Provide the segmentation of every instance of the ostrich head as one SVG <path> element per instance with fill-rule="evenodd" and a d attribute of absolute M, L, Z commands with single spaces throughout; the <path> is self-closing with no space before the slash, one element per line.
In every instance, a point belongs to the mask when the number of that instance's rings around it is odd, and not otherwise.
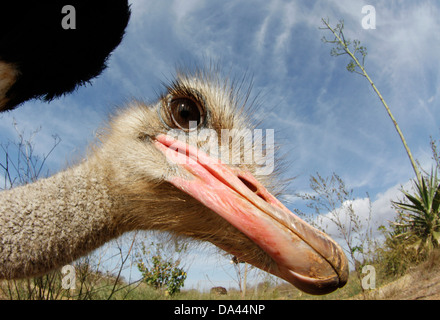
<path fill-rule="evenodd" d="M 323 233 L 312 227 L 293 214 L 270 193 L 271 186 L 279 182 L 269 175 L 261 175 L 261 166 L 251 163 L 243 163 L 243 154 L 225 157 L 223 153 L 231 154 L 234 140 L 242 131 L 233 129 L 253 129 L 237 89 L 210 72 L 198 71 L 189 76 L 178 73 L 175 81 L 166 87 L 166 91 L 158 101 L 148 106 L 142 103 L 134 102 L 111 119 L 108 127 L 100 136 L 100 144 L 95 153 L 101 163 L 108 171 L 107 177 L 113 193 L 123 197 L 120 219 L 120 225 L 127 231 L 137 229 L 149 229 L 162 230 L 211 243 L 244 261 L 284 279 L 306 292 L 317 294 L 325 294 L 343 286 L 347 282 L 348 272 L 347 260 L 339 245 Z"/>

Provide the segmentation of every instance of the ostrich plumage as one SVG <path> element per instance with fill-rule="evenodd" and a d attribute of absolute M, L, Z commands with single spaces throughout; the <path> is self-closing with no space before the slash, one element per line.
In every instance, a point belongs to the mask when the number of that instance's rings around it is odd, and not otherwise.
<path fill-rule="evenodd" d="M 0 72 L 0 111 L 12 110 L 27 100 L 39 98 L 48 101 L 73 91 L 80 86 L 88 83 L 103 72 L 111 53 L 121 42 L 130 17 L 130 8 L 127 0 L 95 0 L 91 1 L 77 0 L 46 0 L 44 1 L 1 1 L 0 6 Z M 69 11 L 63 12 L 63 8 L 67 6 L 75 7 L 75 29 L 64 28 L 62 22 Z"/>

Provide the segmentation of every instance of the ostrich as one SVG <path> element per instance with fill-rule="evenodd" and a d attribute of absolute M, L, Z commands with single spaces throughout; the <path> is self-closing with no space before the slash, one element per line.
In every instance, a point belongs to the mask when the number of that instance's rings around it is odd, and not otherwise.
<path fill-rule="evenodd" d="M 85 84 L 100 74 L 106 67 L 106 63 L 112 51 L 118 46 L 122 39 L 130 16 L 130 10 L 127 0 L 95 0 L 91 1 L 77 0 L 46 0 L 40 1 L 1 1 L 0 9 L 0 112 L 14 109 L 26 100 L 38 98 L 48 101 L 74 90 L 79 86 Z"/>
<path fill-rule="evenodd" d="M 305 292 L 316 294 L 325 294 L 345 285 L 348 275 L 347 260 L 340 246 L 326 235 L 306 223 L 291 212 L 268 191 L 277 182 L 266 176 L 257 176 L 257 164 L 229 164 L 214 154 L 210 154 L 207 146 L 212 142 L 220 144 L 220 149 L 231 149 L 231 142 L 220 139 L 222 132 L 236 128 L 252 128 L 252 122 L 246 114 L 245 99 L 240 99 L 240 89 L 211 70 L 199 70 L 188 73 L 177 72 L 175 79 L 165 86 L 164 92 L 155 103 L 147 104 L 137 101 L 130 102 L 111 117 L 105 127 L 99 132 L 97 142 L 92 145 L 85 160 L 51 177 L 0 193 L 0 278 L 14 279 L 41 275 L 71 262 L 126 232 L 137 230 L 157 230 L 210 243 L 244 261 L 286 280 Z M 190 145 L 188 137 L 205 129 L 218 133 L 212 140 L 199 138 Z"/>

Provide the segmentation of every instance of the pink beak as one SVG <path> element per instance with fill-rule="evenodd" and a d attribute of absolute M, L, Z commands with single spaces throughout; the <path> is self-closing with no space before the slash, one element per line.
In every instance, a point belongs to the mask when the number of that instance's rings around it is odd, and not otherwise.
<path fill-rule="evenodd" d="M 243 233 L 269 255 L 277 265 L 268 270 L 266 266 L 260 265 L 258 261 L 246 261 L 289 282 L 298 288 L 308 293 L 315 294 L 326 294 L 344 286 L 348 278 L 348 263 L 341 247 L 325 234 L 311 226 L 295 215 L 270 193 L 248 172 L 226 165 L 219 160 L 211 157 L 199 149 L 165 135 L 158 135 L 154 143 L 157 148 L 166 156 L 167 160 L 185 169 L 186 175 L 178 174 L 169 176 L 167 180 L 176 187 L 190 195 L 218 214 Z M 221 248 L 235 255 L 240 259 L 240 252 L 233 252 L 232 248 Z"/>

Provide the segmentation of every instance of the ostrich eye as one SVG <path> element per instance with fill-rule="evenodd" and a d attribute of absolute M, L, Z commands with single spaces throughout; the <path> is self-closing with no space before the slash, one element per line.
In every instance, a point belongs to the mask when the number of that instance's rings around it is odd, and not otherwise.
<path fill-rule="evenodd" d="M 200 105 L 193 100 L 189 98 L 175 98 L 170 101 L 169 106 L 169 110 L 172 120 L 175 125 L 181 129 L 186 130 L 190 130 L 194 128 L 199 126 L 204 120 L 204 113 Z M 198 122 L 195 126 L 192 122 Z"/>

